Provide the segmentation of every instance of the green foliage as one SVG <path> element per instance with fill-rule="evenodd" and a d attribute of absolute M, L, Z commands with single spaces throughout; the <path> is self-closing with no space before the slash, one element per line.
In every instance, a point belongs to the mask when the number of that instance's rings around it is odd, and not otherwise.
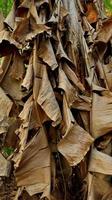
<path fill-rule="evenodd" d="M 106 11 L 110 13 L 111 15 L 112 13 L 112 0 L 104 0 L 104 3 Z"/>
<path fill-rule="evenodd" d="M 13 0 L 0 0 L 0 10 L 4 15 L 6 17 L 10 10 L 12 6 L 13 2 Z"/>
<path fill-rule="evenodd" d="M 3 147 L 2 152 L 5 157 L 7 157 L 11 155 L 14 151 L 15 150 L 11 147 Z"/>

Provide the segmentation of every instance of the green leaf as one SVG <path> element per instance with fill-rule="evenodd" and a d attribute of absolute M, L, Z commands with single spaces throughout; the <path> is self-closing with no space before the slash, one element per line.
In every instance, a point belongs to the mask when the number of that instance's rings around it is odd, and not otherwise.
<path fill-rule="evenodd" d="M 106 9 L 112 12 L 112 0 L 104 0 L 104 4 Z"/>
<path fill-rule="evenodd" d="M 15 150 L 11 147 L 3 147 L 2 152 L 5 157 L 7 157 L 11 155 L 14 151 Z"/>

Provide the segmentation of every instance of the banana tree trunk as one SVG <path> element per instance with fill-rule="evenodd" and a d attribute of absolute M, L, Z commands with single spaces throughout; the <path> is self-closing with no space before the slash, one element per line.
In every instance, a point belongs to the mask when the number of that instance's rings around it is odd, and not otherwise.
<path fill-rule="evenodd" d="M 70 0 L 31 0 L 14 1 L 12 9 L 4 21 L 1 21 L 0 32 L 0 56 L 2 57 L 0 68 L 0 178 L 0 200 L 37 200 L 41 199 L 62 200 L 108 200 L 112 198 L 112 182 L 111 178 L 112 174 L 112 68 L 112 18 L 105 15 L 103 2 L 100 0 L 96 1 Z M 6 5 L 8 1 L 3 1 Z"/>

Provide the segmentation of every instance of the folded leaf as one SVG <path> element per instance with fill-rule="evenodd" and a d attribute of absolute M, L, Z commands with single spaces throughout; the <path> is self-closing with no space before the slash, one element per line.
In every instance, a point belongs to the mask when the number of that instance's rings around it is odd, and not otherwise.
<path fill-rule="evenodd" d="M 11 168 L 11 163 L 5 159 L 1 153 L 0 154 L 0 176 L 3 177 L 9 177 L 10 172 Z"/>
<path fill-rule="evenodd" d="M 70 67 L 66 65 L 64 65 L 63 68 L 64 71 L 67 76 L 72 82 L 75 86 L 76 86 L 82 91 L 86 90 L 85 89 L 83 85 L 80 81 L 76 75 Z"/>
<path fill-rule="evenodd" d="M 49 39 L 45 40 L 44 39 L 41 43 L 39 51 L 39 58 L 41 58 L 43 62 L 50 66 L 52 70 L 55 70 L 58 66 L 58 64 L 56 60 L 52 45 Z"/>
<path fill-rule="evenodd" d="M 89 166 L 89 171 L 92 172 L 96 172 L 109 175 L 112 175 L 112 157 L 106 154 L 99 151 L 98 151 L 94 148 L 91 153 L 90 161 Z"/>
<path fill-rule="evenodd" d="M 65 98 L 64 101 L 64 123 L 63 127 L 64 127 L 65 134 L 61 140 L 58 144 L 58 149 L 61 154 L 65 157 L 70 165 L 70 166 L 74 166 L 78 164 L 84 157 L 89 150 L 92 143 L 93 143 L 93 138 L 89 135 L 90 134 L 86 131 L 75 122 L 75 119 L 73 122 L 73 117 L 71 112 L 67 105 Z"/>
<path fill-rule="evenodd" d="M 112 129 L 112 116 L 111 118 L 112 114 L 112 93 L 108 91 L 103 91 L 105 92 L 101 92 L 101 95 L 94 93 L 93 94 L 93 98 L 92 115 L 92 134 L 94 138 L 97 138 L 111 131 Z"/>
<path fill-rule="evenodd" d="M 1 87 L 0 90 L 0 121 L 4 119 L 5 117 L 9 117 L 9 114 L 11 110 L 13 103 L 8 97 L 5 93 Z"/>
<path fill-rule="evenodd" d="M 76 90 L 75 89 L 70 82 L 67 77 L 63 70 L 62 70 L 60 66 L 59 71 L 59 86 L 58 87 L 64 90 L 67 101 L 69 106 L 71 106 L 75 100 L 76 98 Z"/>
<path fill-rule="evenodd" d="M 20 164 L 16 171 L 16 175 L 17 185 L 20 186 L 24 186 L 30 195 L 32 195 L 38 193 L 43 193 L 43 197 L 48 197 L 49 199 L 50 185 L 50 181 L 51 177 L 50 173 L 50 151 L 49 149 L 47 140 L 43 127 L 41 127 L 37 133 L 33 138 L 27 145 L 24 150 Z"/>
<path fill-rule="evenodd" d="M 61 121 L 61 113 L 59 107 L 59 106 L 55 97 L 52 87 L 48 78 L 48 76 L 46 66 L 43 66 L 43 75 L 40 88 L 39 90 L 38 99 L 37 97 L 37 102 L 42 108 L 50 119 L 53 121 L 53 125 L 55 126 L 59 124 Z"/>
<path fill-rule="evenodd" d="M 32 53 L 30 57 L 29 64 L 27 66 L 26 72 L 25 76 L 21 85 L 24 89 L 29 90 L 31 88 L 33 80 L 33 60 Z"/>
<path fill-rule="evenodd" d="M 66 136 L 59 142 L 58 147 L 59 152 L 66 158 L 70 165 L 70 166 L 74 166 L 78 164 L 84 157 L 89 150 L 91 145 L 93 142 L 93 138 L 82 128 L 76 123 L 71 127 L 71 128 Z"/>

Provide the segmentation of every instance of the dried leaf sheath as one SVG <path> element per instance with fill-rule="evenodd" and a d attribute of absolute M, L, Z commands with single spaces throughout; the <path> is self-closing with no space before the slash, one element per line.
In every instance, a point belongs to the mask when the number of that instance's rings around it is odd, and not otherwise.
<path fill-rule="evenodd" d="M 0 64 L 0 200 L 8 200 L 38 200 L 44 198 L 55 200 L 107 200 L 111 199 L 112 154 L 112 71 L 112 19 L 105 16 L 101 0 L 96 1 L 70 0 L 20 0 L 14 2 L 11 10 L 5 21 L 1 15 L 0 29 L 0 57 L 3 57 Z"/>

